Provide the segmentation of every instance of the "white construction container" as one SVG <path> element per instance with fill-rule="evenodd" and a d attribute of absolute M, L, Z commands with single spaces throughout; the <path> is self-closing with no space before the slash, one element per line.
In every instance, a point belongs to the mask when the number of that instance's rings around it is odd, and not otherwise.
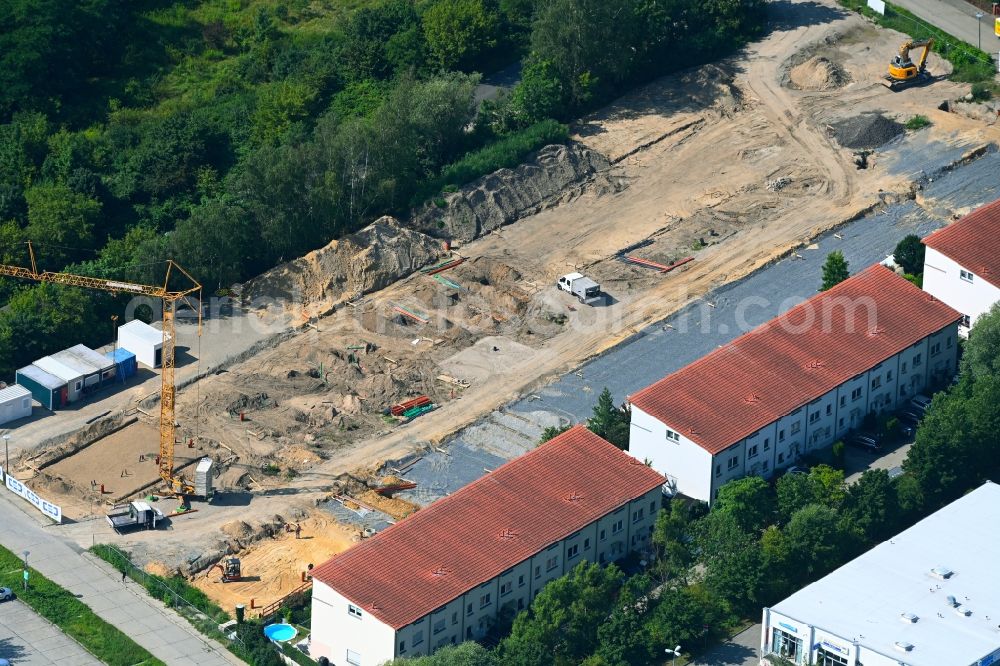
<path fill-rule="evenodd" d="M 2 424 L 32 415 L 32 394 L 28 389 L 16 384 L 14 384 L 0 390 L 0 424 Z"/>
<path fill-rule="evenodd" d="M 200 460 L 196 468 L 194 484 L 195 488 L 195 495 L 199 497 L 209 497 L 212 491 L 212 476 L 213 460 L 207 457 Z"/>
<path fill-rule="evenodd" d="M 83 392 L 85 377 L 88 373 L 88 369 L 70 366 L 50 356 L 35 360 L 33 365 L 65 382 L 67 387 L 67 402 L 75 402 L 79 400 Z"/>
<path fill-rule="evenodd" d="M 160 367 L 162 363 L 162 354 L 163 332 L 159 329 L 153 327 L 140 320 L 134 320 L 123 325 L 118 328 L 118 347 L 129 351 L 135 355 L 138 362 L 150 368 Z"/>

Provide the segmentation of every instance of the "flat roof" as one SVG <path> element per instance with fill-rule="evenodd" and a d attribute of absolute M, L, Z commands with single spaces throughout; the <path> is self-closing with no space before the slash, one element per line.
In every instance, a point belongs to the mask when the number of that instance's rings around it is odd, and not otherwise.
<path fill-rule="evenodd" d="M 957 221 L 932 233 L 923 239 L 923 243 L 949 257 L 965 268 L 997 287 L 1000 287 L 1000 200 L 984 205 Z"/>
<path fill-rule="evenodd" d="M 92 369 L 82 371 L 77 367 L 71 366 L 59 359 L 49 356 L 36 360 L 33 365 L 67 382 L 73 381 L 81 378 L 88 374 L 92 374 L 97 369 Z"/>
<path fill-rule="evenodd" d="M 119 327 L 119 334 L 123 330 L 149 344 L 158 344 L 163 342 L 163 331 L 152 326 L 140 320 L 135 319 Z"/>
<path fill-rule="evenodd" d="M 57 390 L 66 385 L 66 381 L 34 365 L 30 365 L 21 368 L 16 371 L 17 374 L 28 378 L 34 381 L 40 385 L 50 390 Z"/>
<path fill-rule="evenodd" d="M 399 629 L 424 616 L 636 498 L 664 484 L 664 477 L 579 425 L 527 453 L 322 564 L 314 569 L 311 575 L 391 627 Z"/>
<path fill-rule="evenodd" d="M 31 393 L 28 389 L 17 384 L 12 384 L 0 390 L 0 403 L 4 403 L 8 401 L 15 400 L 25 397 L 30 397 Z"/>
<path fill-rule="evenodd" d="M 771 610 L 817 627 L 913 666 L 941 666 L 947 664 L 973 664 L 1000 647 L 1000 569 L 997 565 L 1000 540 L 1000 485 L 989 482 L 931 515 L 910 528 L 780 602 Z M 972 614 L 965 617 L 948 604 L 949 595 Z M 934 568 L 951 570 L 954 574 L 945 580 L 932 574 Z M 894 648 L 895 641 L 913 644 L 913 650 L 903 653 Z M 920 618 L 913 624 L 900 619 L 903 613 L 911 613 Z"/>
<path fill-rule="evenodd" d="M 826 291 L 815 296 L 709 354 L 630 396 L 631 403 L 696 443 L 714 455 L 941 329 L 959 320 L 959 313 L 883 266 L 875 264 Z"/>
<path fill-rule="evenodd" d="M 100 370 L 106 370 L 114 367 L 114 361 L 103 354 L 89 348 L 82 344 L 78 344 L 53 356 L 58 357 L 63 354 L 76 358 Z"/>

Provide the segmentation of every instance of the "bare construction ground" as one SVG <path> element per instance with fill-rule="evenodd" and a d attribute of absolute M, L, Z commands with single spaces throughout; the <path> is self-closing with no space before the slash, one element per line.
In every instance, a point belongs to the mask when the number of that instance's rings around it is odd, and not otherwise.
<path fill-rule="evenodd" d="M 577 163 L 570 172 L 584 177 L 558 195 L 528 196 L 544 189 L 527 180 L 515 195 L 489 189 L 517 187 L 516 173 L 490 177 L 453 195 L 447 208 L 473 212 L 478 222 L 455 238 L 476 238 L 455 249 L 466 262 L 435 277 L 419 272 L 359 299 L 355 293 L 384 285 L 366 273 L 355 277 L 342 265 L 325 270 L 320 287 L 300 290 L 321 295 L 320 305 L 292 306 L 309 324 L 297 336 L 183 390 L 178 397 L 180 432 L 213 453 L 223 471 L 217 486 L 254 492 L 248 505 L 214 506 L 174 524 L 171 532 L 131 537 L 143 559 L 194 572 L 222 554 L 219 527 L 240 519 L 257 535 L 293 502 L 323 502 L 331 492 L 358 498 L 382 483 L 373 473 L 385 459 L 400 459 L 417 447 L 430 448 L 503 403 L 608 348 L 715 287 L 740 278 L 833 227 L 879 205 L 916 196 L 915 178 L 885 167 L 904 158 L 906 146 L 915 140 L 958 152 L 997 141 L 1000 131 L 980 121 L 936 110 L 942 101 L 964 97 L 968 87 L 943 81 L 893 94 L 879 82 L 904 35 L 879 29 L 828 1 L 772 2 L 770 36 L 726 61 L 662 78 L 581 121 L 575 129 Z M 280 554 L 299 545 L 285 536 L 241 547 L 248 562 L 259 549 L 274 561 L 253 573 L 285 582 L 297 576 L 303 557 Z M 599 280 L 612 298 L 605 307 L 586 308 L 552 286 L 559 275 L 579 269 Z M 426 394 L 439 408 L 405 424 L 384 414 L 392 405 Z M 690 256 L 695 260 L 667 275 L 620 260 L 622 251 L 663 263 Z M 918 135 L 895 138 L 892 120 L 902 122 L 919 112 L 934 123 Z M 259 590 L 198 583 L 225 604 Z M 359 250 L 344 261 L 370 266 L 371 252 Z M 439 251 L 424 236 L 418 247 L 429 258 Z M 947 74 L 947 64 L 931 56 L 930 71 Z M 450 220 L 439 228 L 455 230 L 462 220 Z M 89 544 L 91 532 L 84 526 L 75 528 Z M 849 149 L 840 142 L 870 146 Z M 277 316 L 273 306 L 260 317 Z"/>

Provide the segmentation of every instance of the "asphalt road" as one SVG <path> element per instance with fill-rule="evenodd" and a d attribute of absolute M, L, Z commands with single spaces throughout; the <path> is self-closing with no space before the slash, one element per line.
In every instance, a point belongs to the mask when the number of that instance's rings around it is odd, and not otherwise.
<path fill-rule="evenodd" d="M 762 624 L 756 624 L 739 634 L 715 647 L 696 661 L 689 664 L 689 666 L 758 666 L 759 660 L 760 635 L 762 628 Z"/>
<path fill-rule="evenodd" d="M 980 23 L 976 18 L 978 8 L 961 0 L 893 0 L 893 2 L 946 32 L 968 43 L 992 54 L 995 59 L 1000 48 L 1000 40 L 994 34 L 992 16 L 986 12 Z M 919 28 L 915 27 L 914 37 L 920 37 Z"/>

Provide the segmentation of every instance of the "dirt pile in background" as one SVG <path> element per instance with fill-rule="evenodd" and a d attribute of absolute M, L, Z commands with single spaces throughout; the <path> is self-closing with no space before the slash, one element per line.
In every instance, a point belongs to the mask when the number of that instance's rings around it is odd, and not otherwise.
<path fill-rule="evenodd" d="M 296 303 L 321 303 L 330 304 L 383 288 L 438 258 L 442 254 L 441 243 L 423 234 L 400 226 L 397 220 L 385 215 L 357 233 L 331 243 L 298 259 L 282 264 L 245 285 L 243 299 L 248 302 L 258 298 L 283 299 Z"/>
<path fill-rule="evenodd" d="M 872 149 L 883 145 L 906 131 L 902 125 L 877 113 L 865 113 L 833 125 L 834 137 L 842 146 L 852 149 Z"/>
<path fill-rule="evenodd" d="M 586 184 L 613 191 L 624 189 L 624 183 L 606 174 L 611 166 L 606 157 L 594 151 L 576 143 L 567 145 L 552 145 L 544 147 L 525 163 L 513 169 L 501 169 L 475 181 L 458 191 L 426 205 L 415 213 L 411 221 L 413 227 L 432 235 L 464 241 L 470 241 L 488 232 L 549 207 L 578 196 Z"/>
<path fill-rule="evenodd" d="M 795 89 L 811 91 L 826 91 L 842 87 L 850 82 L 850 76 L 840 65 L 822 56 L 814 56 L 792 68 L 789 74 L 790 86 Z"/>

